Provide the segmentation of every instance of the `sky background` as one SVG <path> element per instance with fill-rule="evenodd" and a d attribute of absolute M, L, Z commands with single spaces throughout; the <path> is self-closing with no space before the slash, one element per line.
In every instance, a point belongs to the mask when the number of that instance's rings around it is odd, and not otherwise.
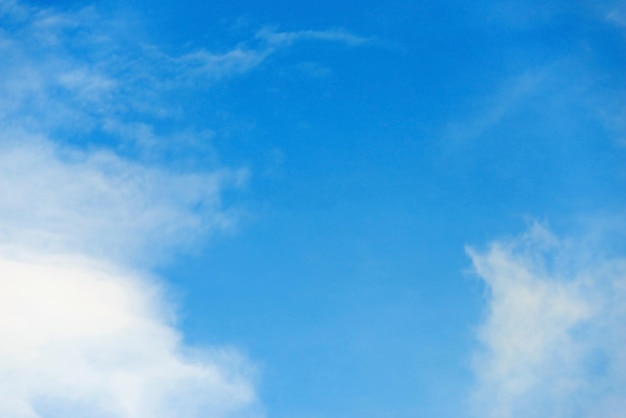
<path fill-rule="evenodd" d="M 0 1 L 0 344 L 0 415 L 21 418 L 87 417 L 406 418 L 425 417 L 480 418 L 618 418 L 626 406 L 626 307 L 626 4 L 622 1 L 365 1 L 321 2 L 249 1 Z"/>

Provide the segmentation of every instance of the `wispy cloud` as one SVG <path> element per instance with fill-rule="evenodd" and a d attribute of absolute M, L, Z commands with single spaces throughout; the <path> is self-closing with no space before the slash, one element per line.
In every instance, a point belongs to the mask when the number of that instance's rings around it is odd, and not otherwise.
<path fill-rule="evenodd" d="M 97 132 L 109 135 L 111 126 L 154 124 L 165 118 L 174 119 L 181 116 L 181 111 L 168 100 L 173 92 L 188 89 L 208 89 L 216 82 L 254 70 L 279 50 L 291 47 L 299 41 L 331 42 L 354 46 L 365 44 L 370 40 L 343 29 L 284 32 L 264 28 L 248 39 L 243 39 L 230 49 L 215 51 L 200 48 L 177 54 L 169 53 L 135 34 L 132 28 L 122 17 L 104 16 L 94 7 L 60 12 L 50 8 L 39 8 L 15 1 L 1 0 L 0 24 L 5 28 L 0 33 L 0 52 L 4 58 L 0 70 L 0 119 L 14 125 L 18 119 L 22 125 L 52 133 L 59 131 L 83 134 Z"/>
<path fill-rule="evenodd" d="M 213 53 L 202 49 L 179 57 L 171 57 L 171 61 L 187 69 L 186 74 L 202 75 L 214 80 L 233 75 L 245 73 L 260 65 L 269 57 L 277 51 L 281 49 L 287 48 L 300 41 L 313 41 L 338 43 L 350 46 L 357 46 L 369 43 L 372 39 L 359 36 L 343 29 L 337 29 L 321 31 L 306 30 L 302 31 L 282 32 L 266 27 L 257 32 L 255 38 L 262 43 L 250 47 L 251 42 L 243 42 L 232 50 L 219 54 Z"/>
<path fill-rule="evenodd" d="M 606 20 L 619 25 L 624 25 L 624 0 L 583 0 L 575 2 L 522 0 L 506 0 L 504 1 L 494 2 L 479 10 L 479 14 L 485 14 L 490 23 L 497 23 L 506 25 L 508 29 L 517 30 L 523 30 L 550 25 L 568 18 L 577 17 L 583 17 L 587 20 L 591 19 L 599 22 Z"/>
<path fill-rule="evenodd" d="M 475 415 L 486 418 L 547 417 L 555 418 L 576 416 L 583 418 L 601 417 L 618 418 L 626 406 L 626 397 L 622 389 L 626 384 L 626 357 L 623 348 L 626 343 L 626 310 L 622 302 L 626 296 L 626 259 L 604 256 L 597 247 L 585 245 L 585 240 L 560 239 L 540 225 L 534 225 L 527 233 L 514 239 L 492 242 L 486 250 L 468 249 L 477 275 L 484 281 L 488 291 L 486 316 L 477 333 L 481 346 L 474 359 L 477 385 L 472 398 Z"/>
<path fill-rule="evenodd" d="M 600 127 L 603 132 L 603 137 L 616 144 L 623 144 L 626 133 L 625 103 L 623 97 L 624 85 L 609 71 L 586 62 L 583 55 L 563 57 L 545 65 L 526 69 L 515 75 L 503 79 L 495 87 L 491 93 L 471 103 L 471 107 L 458 118 L 447 123 L 443 130 L 442 139 L 444 147 L 451 148 L 472 146 L 485 139 L 498 137 L 498 141 L 519 140 L 522 132 L 527 142 L 531 137 L 544 135 L 552 131 L 551 141 L 565 132 L 591 130 Z M 578 135 L 575 141 L 594 141 L 598 139 L 585 135 Z M 518 125 L 522 120 L 532 120 L 533 124 L 525 124 L 522 131 Z M 612 87 L 607 89 L 607 80 L 611 80 L 608 84 Z"/>
<path fill-rule="evenodd" d="M 450 145 L 461 144 L 477 140 L 501 123 L 508 116 L 519 110 L 520 106 L 536 97 L 538 92 L 540 92 L 551 75 L 551 71 L 547 69 L 542 69 L 527 72 L 507 80 L 491 95 L 475 106 L 477 110 L 466 120 L 449 122 L 446 128 L 443 140 Z"/>
<path fill-rule="evenodd" d="M 214 79 L 220 79 L 228 76 L 245 73 L 261 64 L 273 51 L 270 49 L 257 50 L 240 47 L 221 54 L 217 54 L 209 52 L 205 50 L 201 50 L 178 57 L 174 59 L 177 64 L 187 68 L 187 74 L 192 74 L 205 76 Z"/>
<path fill-rule="evenodd" d="M 623 27 L 626 27 L 626 10 L 625 12 L 626 7 L 621 7 L 623 8 L 616 8 L 612 10 L 607 13 L 606 18 L 607 20 L 616 24 Z"/>
<path fill-rule="evenodd" d="M 6 0 L 0 2 L 0 52 L 4 58 L 0 62 L 0 206 L 0 416 L 26 418 L 59 416 L 92 418 L 108 416 L 128 418 L 191 417 L 252 417 L 261 415 L 256 393 L 254 366 L 234 347 L 192 347 L 183 342 L 167 287 L 148 272 L 152 265 L 165 262 L 178 248 L 189 246 L 217 231 L 231 229 L 238 219 L 222 202 L 223 190 L 239 188 L 247 179 L 246 169 L 215 167 L 197 171 L 168 168 L 153 161 L 121 155 L 119 144 L 133 137 L 135 141 L 154 142 L 162 138 L 155 127 L 159 118 L 173 114 L 165 97 L 169 74 L 189 71 L 182 63 L 171 69 L 148 53 L 134 57 L 137 46 L 125 46 L 120 35 L 100 19 L 96 10 L 89 8 L 74 12 L 60 12 Z"/>
<path fill-rule="evenodd" d="M 372 41 L 374 38 L 368 38 L 356 35 L 344 29 L 336 29 L 320 31 L 309 30 L 286 32 L 275 31 L 274 29 L 267 27 L 257 32 L 257 38 L 264 40 L 271 46 L 275 47 L 284 46 L 288 46 L 298 41 L 317 41 L 336 42 L 351 46 L 362 45 Z"/>
<path fill-rule="evenodd" d="M 212 232 L 232 228 L 236 218 L 221 206 L 221 194 L 224 189 L 237 187 L 245 182 L 247 174 L 245 170 L 222 169 L 210 172 L 176 173 L 131 161 L 105 150 L 83 151 L 72 147 L 56 145 L 48 140 L 16 135 L 12 141 L 5 139 L 0 145 L 0 186 L 3 196 L 0 206 L 0 238 L 3 244 L 43 251 L 80 252 L 85 255 L 107 259 L 150 263 L 189 241 Z"/>
<path fill-rule="evenodd" d="M 279 32 L 267 27 L 256 32 L 256 39 L 263 41 L 260 46 L 252 47 L 248 46 L 244 43 L 236 48 L 221 54 L 217 54 L 204 50 L 200 50 L 171 59 L 178 64 L 188 69 L 187 74 L 203 75 L 212 79 L 218 79 L 232 75 L 241 74 L 251 70 L 259 65 L 279 49 L 289 47 L 300 41 L 314 41 L 331 42 L 354 46 L 365 44 L 372 40 L 351 33 L 343 29 L 338 29 L 322 31 L 310 31 Z"/>

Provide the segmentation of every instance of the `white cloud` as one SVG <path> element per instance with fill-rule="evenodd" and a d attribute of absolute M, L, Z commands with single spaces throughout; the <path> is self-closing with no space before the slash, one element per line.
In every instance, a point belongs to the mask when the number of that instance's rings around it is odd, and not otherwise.
<path fill-rule="evenodd" d="M 536 225 L 527 233 L 513 240 L 492 242 L 486 251 L 468 249 L 477 275 L 483 279 L 488 289 L 488 306 L 485 318 L 477 333 L 481 346 L 474 359 L 477 384 L 472 399 L 475 415 L 484 418 L 548 417 L 553 418 L 579 417 L 584 418 L 602 417 L 615 418 L 622 416 L 626 403 L 626 355 L 623 349 L 626 343 L 626 310 L 623 301 L 626 296 L 626 259 L 603 257 L 580 241 L 559 239 L 541 226 Z"/>
<path fill-rule="evenodd" d="M 221 192 L 228 187 L 237 187 L 246 180 L 246 171 L 223 169 L 205 173 L 175 173 L 126 160 L 109 151 L 104 150 L 82 151 L 74 148 L 60 146 L 42 138 L 33 139 L 23 135 L 17 140 L 0 142 L 0 188 L 3 198 L 0 204 L 0 243 L 39 251 L 74 252 L 105 259 L 144 264 L 154 261 L 174 248 L 216 231 L 232 228 L 236 220 L 235 216 L 221 207 Z"/>
<path fill-rule="evenodd" d="M 250 367 L 236 351 L 221 348 L 195 353 L 181 342 L 181 337 L 172 325 L 158 288 L 151 282 L 125 271 L 86 259 L 60 255 L 51 256 L 31 255 L 9 260 L 2 254 L 0 261 L 2 276 L 0 283 L 0 415 L 7 417 L 123 417 L 128 418 L 253 416 L 246 408 L 254 404 L 255 396 Z"/>
<path fill-rule="evenodd" d="M 105 151 L 82 151 L 56 145 L 42 138 L 28 139 L 21 137 L 20 141 L 0 142 L 0 369 L 0 415 L 18 418 L 35 417 L 205 417 L 254 416 L 255 395 L 253 369 L 242 356 L 232 349 L 214 348 L 199 350 L 184 345 L 174 323 L 173 311 L 156 280 L 125 267 L 147 265 L 170 253 L 173 247 L 217 229 L 227 228 L 234 219 L 220 208 L 221 189 L 241 181 L 241 173 L 224 170 L 206 174 L 177 174 L 140 165 Z"/>
<path fill-rule="evenodd" d="M 15 418 L 66 418 L 255 417 L 263 415 L 256 394 L 254 366 L 235 349 L 220 347 L 197 348 L 186 345 L 175 321 L 175 309 L 168 301 L 166 288 L 146 270 L 214 232 L 232 229 L 238 217 L 222 203 L 223 191 L 240 187 L 247 179 L 247 170 L 214 167 L 204 171 L 176 170 L 158 165 L 162 159 L 149 157 L 160 147 L 168 150 L 211 136 L 208 127 L 186 125 L 173 91 L 206 87 L 222 79 L 251 71 L 277 50 L 303 39 L 359 44 L 365 40 L 345 31 L 277 33 L 270 32 L 218 53 L 201 49 L 176 55 L 168 53 L 140 38 L 123 18 L 103 15 L 95 7 L 61 11 L 11 0 L 0 1 L 0 196 L 0 416 Z M 165 133 L 158 128 L 164 119 L 174 126 Z"/>
<path fill-rule="evenodd" d="M 174 307 L 169 301 L 167 288 L 146 270 L 171 256 L 178 248 L 189 246 L 211 234 L 234 227 L 238 217 L 222 203 L 223 191 L 240 187 L 247 179 L 246 169 L 214 168 L 203 171 L 175 170 L 119 154 L 119 144 L 134 136 L 137 141 L 153 142 L 159 139 L 152 120 L 172 113 L 163 96 L 162 80 L 173 72 L 189 70 L 182 66 L 172 69 L 149 66 L 150 55 L 136 59 L 92 8 L 69 13 L 37 8 L 14 1 L 0 0 L 0 91 L 0 262 L 0 416 L 15 418 L 69 418 L 261 417 L 256 391 L 254 366 L 234 347 L 189 347 L 177 327 Z M 129 65 L 122 65 L 106 54 L 116 47 Z M 102 133 L 112 136 L 113 148 L 103 147 Z M 146 86 L 136 80 L 151 80 Z"/>
<path fill-rule="evenodd" d="M 174 323 L 173 312 L 155 279 L 129 270 L 126 266 L 145 265 L 170 252 L 171 247 L 214 229 L 226 228 L 233 219 L 220 209 L 220 194 L 225 183 L 239 181 L 239 173 L 224 171 L 207 174 L 174 174 L 155 168 L 147 168 L 104 151 L 88 152 L 59 147 L 43 139 L 27 141 L 2 143 L 0 149 L 0 302 L 0 415 L 18 418 L 35 417 L 204 417 L 251 416 L 256 401 L 252 368 L 235 350 L 216 348 L 201 351 L 184 345 Z"/>

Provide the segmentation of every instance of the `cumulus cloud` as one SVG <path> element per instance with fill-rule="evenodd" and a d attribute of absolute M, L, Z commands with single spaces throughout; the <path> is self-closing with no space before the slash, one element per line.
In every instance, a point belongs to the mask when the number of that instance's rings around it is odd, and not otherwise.
<path fill-rule="evenodd" d="M 256 404 L 253 367 L 236 350 L 223 348 L 195 349 L 184 344 L 175 326 L 175 313 L 158 281 L 135 267 L 144 267 L 182 241 L 225 227 L 234 220 L 221 210 L 219 202 L 224 182 L 237 181 L 237 173 L 225 171 L 203 174 L 177 174 L 131 162 L 106 151 L 90 152 L 62 148 L 42 138 L 31 142 L 2 143 L 0 150 L 0 291 L 0 415 L 15 417 L 151 417 L 252 416 L 251 408 Z"/>
<path fill-rule="evenodd" d="M 75 418 L 260 417 L 254 365 L 234 347 L 193 347 L 186 344 L 176 322 L 176 307 L 171 304 L 167 285 L 150 273 L 150 268 L 208 235 L 235 227 L 238 216 L 223 203 L 224 190 L 240 188 L 247 178 L 247 170 L 214 166 L 205 170 L 177 169 L 120 152 L 120 143 L 141 131 L 157 137 L 154 120 L 170 114 L 161 82 L 173 69 L 145 66 L 150 57 L 133 59 L 119 36 L 91 7 L 70 13 L 34 7 L 16 1 L 0 0 L 0 91 L 0 253 L 0 416 L 15 418 Z M 108 55 L 117 47 L 122 58 L 130 58 L 126 66 Z M 137 80 L 151 80 L 147 87 Z"/>
<path fill-rule="evenodd" d="M 0 258 L 0 382 L 0 415 L 14 418 L 75 417 L 215 417 L 252 416 L 252 412 L 243 413 L 255 400 L 255 391 L 251 378 L 252 370 L 243 357 L 233 350 L 218 348 L 195 352 L 183 344 L 162 299 L 160 288 L 144 277 L 101 262 L 69 255 L 22 255 L 15 259 L 3 254 Z"/>
<path fill-rule="evenodd" d="M 474 364 L 477 382 L 472 398 L 475 416 L 487 418 L 547 417 L 554 418 L 578 417 L 585 418 L 601 417 L 619 418 L 626 407 L 626 356 L 623 349 L 626 345 L 626 310 L 623 301 L 626 296 L 626 258 L 602 256 L 598 248 L 591 248 L 582 240 L 560 239 L 540 225 L 536 225 L 526 233 L 514 239 L 492 242 L 486 250 L 468 249 L 476 273 L 485 283 L 488 293 L 486 316 L 477 333 L 481 348 L 476 354 Z"/>

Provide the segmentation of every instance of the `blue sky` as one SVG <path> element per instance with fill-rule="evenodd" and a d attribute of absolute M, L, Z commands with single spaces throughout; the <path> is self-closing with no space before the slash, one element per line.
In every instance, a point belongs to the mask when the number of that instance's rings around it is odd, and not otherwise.
<path fill-rule="evenodd" d="M 0 0 L 0 296 L 0 415 L 21 418 L 83 417 L 410 418 L 619 417 L 624 408 L 626 321 L 626 218 L 626 5 L 623 1 L 335 2 L 68 1 L 62 2 Z"/>

